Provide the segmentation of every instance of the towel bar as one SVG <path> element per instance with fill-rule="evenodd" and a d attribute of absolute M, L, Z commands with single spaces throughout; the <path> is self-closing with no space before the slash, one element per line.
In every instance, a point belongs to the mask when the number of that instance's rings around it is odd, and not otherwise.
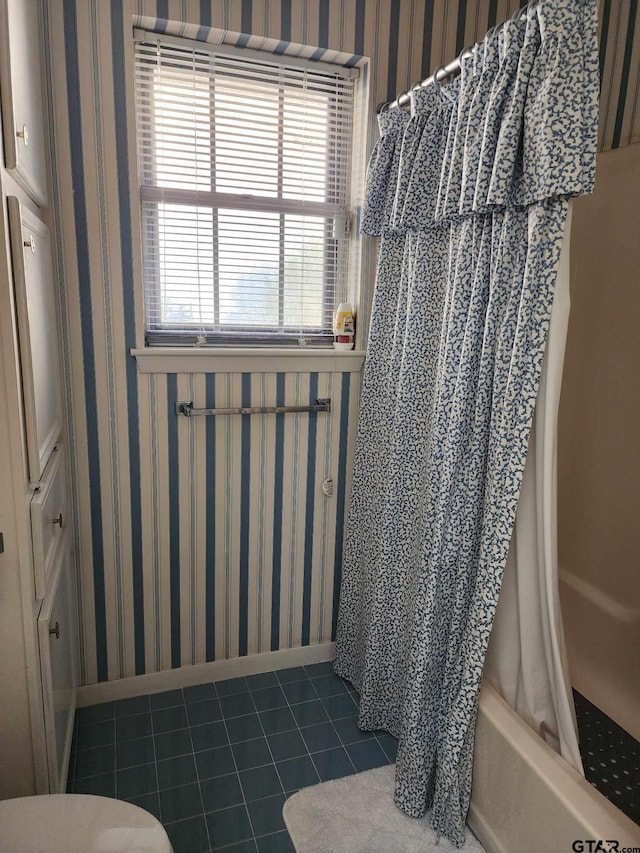
<path fill-rule="evenodd" d="M 194 408 L 192 401 L 175 401 L 174 406 L 175 415 L 184 415 L 185 417 L 204 416 L 237 415 L 270 414 L 325 412 L 331 412 L 331 398 L 318 398 L 313 404 L 297 406 L 273 406 L 226 408 Z"/>

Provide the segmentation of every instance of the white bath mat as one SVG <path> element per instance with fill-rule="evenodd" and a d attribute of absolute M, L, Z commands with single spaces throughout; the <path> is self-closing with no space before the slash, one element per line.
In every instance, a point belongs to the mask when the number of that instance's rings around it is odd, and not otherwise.
<path fill-rule="evenodd" d="M 297 853 L 396 853 L 450 853 L 459 850 L 443 837 L 436 846 L 436 836 L 429 824 L 429 815 L 421 819 L 410 818 L 401 812 L 393 802 L 395 764 L 371 770 L 302 789 L 286 801 L 282 812 Z M 463 851 L 485 851 L 467 826 L 467 837 Z"/>

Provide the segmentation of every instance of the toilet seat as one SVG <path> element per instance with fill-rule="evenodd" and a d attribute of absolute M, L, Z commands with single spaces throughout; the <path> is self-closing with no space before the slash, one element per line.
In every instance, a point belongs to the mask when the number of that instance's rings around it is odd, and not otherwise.
<path fill-rule="evenodd" d="M 126 802 L 101 796 L 78 794 L 54 794 L 17 798 L 0 802 L 0 850 L 4 853 L 112 853 L 172 853 L 172 848 L 162 824 L 152 815 L 141 808 Z"/>

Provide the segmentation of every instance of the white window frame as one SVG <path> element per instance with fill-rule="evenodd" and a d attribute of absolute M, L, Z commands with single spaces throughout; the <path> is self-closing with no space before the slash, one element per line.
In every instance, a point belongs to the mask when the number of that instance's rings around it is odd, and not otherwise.
<path fill-rule="evenodd" d="M 197 342 L 198 332 L 194 331 L 194 341 L 185 340 L 186 346 L 180 346 L 177 333 L 169 348 L 162 345 L 153 331 L 154 345 L 131 351 L 137 358 L 140 372 L 163 372 L 176 369 L 176 358 L 191 361 L 190 371 L 196 369 L 194 357 L 203 369 L 231 369 L 232 364 L 243 364 L 233 369 L 254 369 L 258 367 L 256 349 L 265 346 L 272 356 L 271 363 L 284 368 L 291 355 L 302 356 L 300 371 L 328 369 L 328 359 L 335 361 L 333 350 L 321 351 L 314 345 L 306 347 L 307 340 L 299 341 L 292 337 L 284 339 L 276 335 L 254 336 L 249 349 L 235 348 L 247 345 L 241 335 L 220 347 L 215 345 L 194 349 L 190 348 Z M 161 201 L 170 202 L 174 200 L 218 208 L 230 207 L 251 210 L 276 210 L 283 213 L 290 212 L 332 216 L 348 225 L 351 219 L 351 213 L 342 206 L 330 203 L 250 197 L 231 194 L 140 186 L 140 203 Z M 224 45 L 210 45 L 172 36 L 150 34 L 135 30 L 135 38 L 147 40 L 158 38 L 163 42 L 175 42 L 193 48 L 212 48 L 215 52 L 258 57 L 268 61 L 278 60 L 272 54 Z M 363 352 L 357 352 L 346 358 L 342 353 L 339 370 L 357 371 L 363 362 Z M 310 61 L 287 56 L 286 65 L 314 65 Z M 340 66 L 344 75 L 358 77 L 358 70 Z M 339 251 L 348 252 L 348 242 L 339 241 Z M 324 309 L 328 319 L 335 306 L 327 304 Z M 147 331 L 145 320 L 145 336 Z"/>

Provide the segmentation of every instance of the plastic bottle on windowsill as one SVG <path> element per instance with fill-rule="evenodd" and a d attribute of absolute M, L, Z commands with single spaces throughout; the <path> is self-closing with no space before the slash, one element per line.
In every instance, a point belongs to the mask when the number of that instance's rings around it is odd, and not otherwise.
<path fill-rule="evenodd" d="M 341 303 L 338 307 L 335 314 L 333 330 L 334 334 L 334 349 L 346 351 L 353 349 L 354 343 L 354 314 L 350 303 Z"/>

